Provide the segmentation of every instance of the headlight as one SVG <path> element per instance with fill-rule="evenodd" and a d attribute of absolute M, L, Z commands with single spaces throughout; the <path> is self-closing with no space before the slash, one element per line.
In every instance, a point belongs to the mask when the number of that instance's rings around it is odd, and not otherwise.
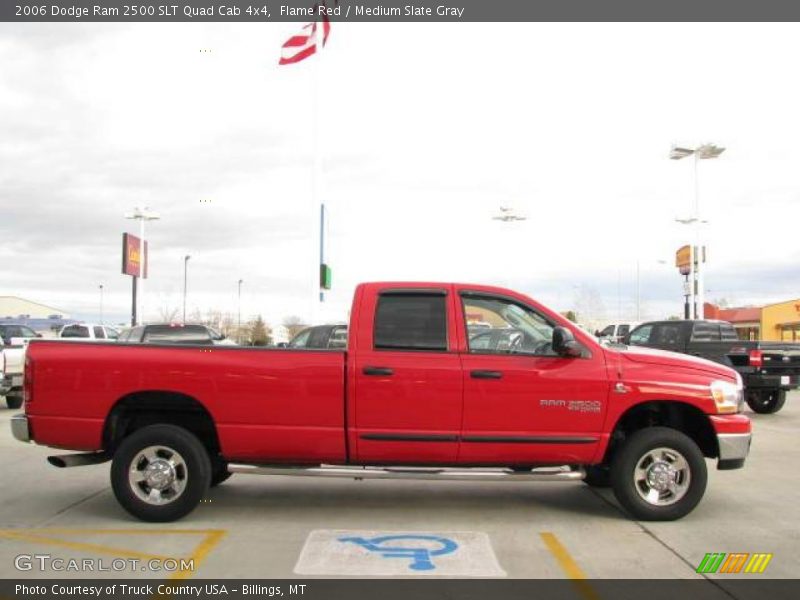
<path fill-rule="evenodd" d="M 743 407 L 744 398 L 743 387 L 737 372 L 737 384 L 724 381 L 715 381 L 711 383 L 710 388 L 718 413 L 737 413 L 741 411 Z"/>

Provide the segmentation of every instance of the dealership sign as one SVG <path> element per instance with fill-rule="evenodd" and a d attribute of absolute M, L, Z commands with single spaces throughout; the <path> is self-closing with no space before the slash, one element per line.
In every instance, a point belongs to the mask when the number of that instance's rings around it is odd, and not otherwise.
<path fill-rule="evenodd" d="M 689 245 L 684 245 L 676 251 L 676 267 L 678 267 L 681 274 L 688 274 L 691 269 L 691 249 Z"/>
<path fill-rule="evenodd" d="M 123 233 L 122 264 L 122 273 L 136 277 L 147 278 L 147 242 L 142 243 L 138 237 L 127 233 Z"/>

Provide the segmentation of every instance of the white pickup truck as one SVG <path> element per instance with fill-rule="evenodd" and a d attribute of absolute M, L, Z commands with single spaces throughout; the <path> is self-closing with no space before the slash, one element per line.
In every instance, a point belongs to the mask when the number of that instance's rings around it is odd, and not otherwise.
<path fill-rule="evenodd" d="M 58 338 L 83 341 L 92 340 L 117 340 L 119 333 L 116 329 L 102 324 L 84 323 L 74 323 L 63 327 L 58 334 Z"/>
<path fill-rule="evenodd" d="M 0 338 L 2 342 L 0 357 L 0 395 L 4 396 L 9 409 L 16 409 L 21 407 L 23 398 L 22 394 L 25 354 L 28 340 L 42 336 L 27 326 L 14 324 L 0 324 Z"/>

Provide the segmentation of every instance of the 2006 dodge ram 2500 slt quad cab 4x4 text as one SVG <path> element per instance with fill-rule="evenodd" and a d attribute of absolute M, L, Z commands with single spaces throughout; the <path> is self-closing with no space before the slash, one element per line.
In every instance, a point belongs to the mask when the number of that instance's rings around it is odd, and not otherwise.
<path fill-rule="evenodd" d="M 24 386 L 25 412 L 12 418 L 12 430 L 18 440 L 83 452 L 49 457 L 50 463 L 63 468 L 112 460 L 111 483 L 116 498 L 129 513 L 147 521 L 169 521 L 185 516 L 199 503 L 208 489 L 235 473 L 335 476 L 357 478 L 408 478 L 507 481 L 585 480 L 589 485 L 610 486 L 625 509 L 637 519 L 672 520 L 688 514 L 702 498 L 707 483 L 706 458 L 715 458 L 719 469 L 742 468 L 751 442 L 750 420 L 742 414 L 742 381 L 733 369 L 706 360 L 653 350 L 608 348 L 558 314 L 521 294 L 488 286 L 432 283 L 367 283 L 356 288 L 346 349 L 331 350 L 88 343 L 35 340 L 29 344 Z M 470 334 L 469 322 L 489 323 L 496 336 Z"/>

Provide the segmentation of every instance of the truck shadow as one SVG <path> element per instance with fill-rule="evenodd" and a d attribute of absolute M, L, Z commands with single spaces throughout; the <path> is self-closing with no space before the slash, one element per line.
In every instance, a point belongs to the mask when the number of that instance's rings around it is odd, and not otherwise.
<path fill-rule="evenodd" d="M 221 518 L 251 518 L 256 515 L 265 516 L 269 513 L 290 517 L 314 515 L 329 522 L 369 514 L 371 519 L 383 514 L 395 519 L 419 518 L 423 514 L 427 520 L 435 515 L 462 516 L 466 520 L 478 518 L 483 522 L 494 520 L 506 521 L 510 513 L 527 516 L 541 514 L 555 517 L 566 514 L 612 519 L 621 518 L 620 510 L 583 484 L 483 484 L 444 482 L 429 483 L 402 481 L 383 482 L 329 481 L 291 481 L 288 477 L 246 481 L 244 476 L 209 491 L 207 503 L 201 504 L 201 512 L 212 510 Z"/>

